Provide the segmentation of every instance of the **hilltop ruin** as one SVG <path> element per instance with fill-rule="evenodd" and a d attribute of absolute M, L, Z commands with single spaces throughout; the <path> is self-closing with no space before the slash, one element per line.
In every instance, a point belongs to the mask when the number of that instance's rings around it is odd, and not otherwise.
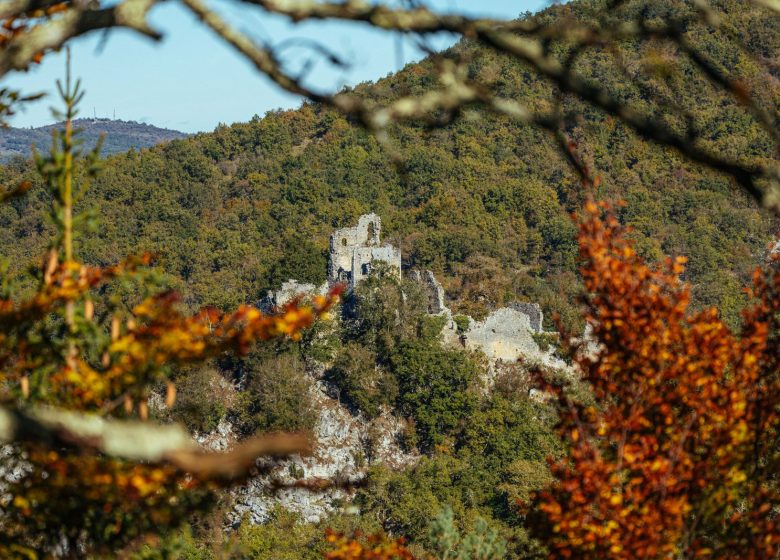
<path fill-rule="evenodd" d="M 558 366 L 562 365 L 548 353 L 540 349 L 533 336 L 544 333 L 542 311 L 538 303 L 514 302 L 504 308 L 493 311 L 484 321 L 476 321 L 468 316 L 468 327 L 464 330 L 456 325 L 451 310 L 447 307 L 444 289 L 431 270 L 409 270 L 408 277 L 419 284 L 428 297 L 428 314 L 447 317 L 442 332 L 442 343 L 452 346 L 458 346 L 483 352 L 491 362 L 511 362 L 522 356 Z M 337 283 L 345 283 L 350 291 L 368 276 L 377 262 L 385 263 L 401 277 L 402 273 L 402 257 L 399 249 L 389 244 L 381 245 L 381 218 L 375 213 L 361 215 L 356 226 L 343 228 L 334 231 L 330 238 L 330 249 L 327 281 L 320 287 L 291 280 L 285 282 L 276 292 L 269 292 L 263 304 L 269 308 L 282 305 L 298 295 L 305 294 L 325 293 L 329 287 Z"/>
<path fill-rule="evenodd" d="M 327 364 L 316 364 L 311 371 L 311 395 L 319 410 L 319 419 L 315 431 L 316 445 L 312 456 L 293 458 L 273 467 L 273 474 L 255 478 L 234 492 L 236 519 L 246 515 L 255 523 L 266 522 L 278 504 L 298 513 L 308 522 L 318 522 L 332 512 L 337 501 L 347 499 L 352 495 L 349 489 L 337 487 L 318 494 L 294 486 L 298 475 L 317 480 L 363 480 L 368 466 L 355 457 L 363 457 L 367 441 L 373 441 L 374 461 L 392 468 L 408 467 L 419 461 L 419 453 L 404 448 L 400 443 L 406 430 L 405 420 L 384 409 L 376 419 L 352 412 L 339 401 L 339 394 L 324 377 Z M 503 368 L 521 358 L 556 368 L 568 367 L 549 349 L 542 350 L 537 342 L 538 335 L 544 333 L 542 309 L 535 303 L 515 303 L 494 311 L 482 321 L 456 315 L 449 309 L 444 288 L 431 270 L 407 270 L 402 273 L 421 287 L 427 298 L 427 313 L 444 319 L 440 339 L 442 346 L 483 353 L 487 360 L 487 367 L 479 384 L 487 392 Z M 330 286 L 343 281 L 350 291 L 369 275 L 378 262 L 387 263 L 400 279 L 402 275 L 401 252 L 394 246 L 381 243 L 381 220 L 376 214 L 367 214 L 360 217 L 356 226 L 338 229 L 331 235 L 327 281 L 320 286 L 288 280 L 277 290 L 269 293 L 265 301 L 269 308 L 281 306 L 295 297 L 327 292 Z M 272 477 L 291 485 L 271 496 L 264 492 Z M 233 437 L 229 429 L 220 439 Z"/>
<path fill-rule="evenodd" d="M 360 216 L 357 226 L 338 229 L 330 237 L 330 253 L 328 273 L 328 280 L 332 283 L 346 283 L 351 290 L 364 278 L 370 274 L 373 263 L 378 261 L 386 263 L 395 270 L 401 277 L 401 254 L 399 250 L 391 245 L 382 246 L 380 242 L 381 220 L 378 215 L 373 213 Z"/>

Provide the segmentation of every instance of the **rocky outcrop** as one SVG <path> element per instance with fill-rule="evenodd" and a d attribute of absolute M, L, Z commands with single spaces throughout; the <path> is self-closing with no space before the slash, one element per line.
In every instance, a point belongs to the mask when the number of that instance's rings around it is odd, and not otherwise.
<path fill-rule="evenodd" d="M 268 291 L 266 295 L 260 303 L 259 307 L 266 312 L 270 312 L 275 309 L 280 308 L 295 298 L 315 295 L 320 294 L 324 295 L 327 291 L 328 287 L 327 282 L 318 287 L 312 284 L 306 283 L 301 283 L 294 279 L 290 279 L 282 284 L 282 285 L 277 291 Z"/>
<path fill-rule="evenodd" d="M 435 276 L 432 271 L 428 270 L 423 271 L 413 270 L 409 274 L 409 278 L 419 284 L 422 288 L 428 299 L 428 313 L 432 315 L 446 315 L 451 316 L 451 310 L 446 306 L 445 299 L 445 292 L 442 286 Z"/>
<path fill-rule="evenodd" d="M 16 448 L 11 445 L 2 445 L 0 448 L 0 508 L 5 504 L 7 485 L 17 482 L 30 472 L 30 466 L 23 458 Z"/>
<path fill-rule="evenodd" d="M 296 484 L 315 486 L 320 482 L 359 481 L 364 477 L 369 466 L 378 463 L 394 468 L 403 468 L 413 465 L 419 459 L 418 455 L 405 452 L 399 445 L 400 436 L 405 428 L 404 422 L 385 411 L 376 419 L 368 420 L 361 415 L 354 415 L 336 400 L 330 397 L 327 383 L 320 380 L 312 384 L 312 397 L 319 410 L 319 420 L 314 433 L 316 444 L 313 454 L 307 457 L 296 457 L 288 461 L 260 465 L 267 473 L 252 479 L 234 492 L 236 521 L 245 516 L 257 524 L 266 521 L 271 511 L 278 505 L 300 514 L 302 519 L 309 522 L 317 522 L 335 509 L 338 502 L 352 497 L 354 490 L 336 486 L 330 489 L 315 492 L 302 487 L 292 487 Z"/>
<path fill-rule="evenodd" d="M 212 432 L 194 435 L 195 439 L 201 447 L 210 451 L 227 451 L 238 439 L 233 426 L 226 418 L 222 418 L 216 427 Z"/>

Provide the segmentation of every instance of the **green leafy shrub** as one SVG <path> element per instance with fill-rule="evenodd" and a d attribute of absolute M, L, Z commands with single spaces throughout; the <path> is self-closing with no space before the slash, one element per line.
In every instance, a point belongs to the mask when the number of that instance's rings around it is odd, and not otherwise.
<path fill-rule="evenodd" d="M 394 376 L 377 364 L 377 355 L 373 350 L 355 342 L 348 342 L 337 356 L 327 376 L 340 390 L 340 396 L 345 402 L 362 411 L 369 417 L 377 416 L 381 405 L 390 405 L 394 403 L 398 393 L 397 383 Z"/>
<path fill-rule="evenodd" d="M 238 530 L 236 547 L 241 558 L 256 560 L 321 560 L 324 554 L 325 546 L 322 529 L 313 524 L 302 523 L 300 517 L 296 514 L 285 510 L 280 506 L 272 510 L 269 521 L 258 525 L 247 522 L 243 522 Z"/>
<path fill-rule="evenodd" d="M 498 488 L 505 494 L 507 506 L 517 512 L 521 512 L 523 507 L 531 502 L 534 493 L 547 487 L 553 482 L 552 474 L 545 463 L 526 459 L 516 459 L 505 468 L 502 474 L 502 482 Z"/>
<path fill-rule="evenodd" d="M 430 549 L 434 551 L 437 558 L 456 560 L 505 560 L 507 552 L 506 542 L 495 529 L 491 528 L 482 517 L 477 517 L 472 531 L 463 536 L 456 526 L 453 512 L 450 507 L 445 507 L 433 520 L 430 527 L 429 542 Z"/>
<path fill-rule="evenodd" d="M 547 352 L 551 347 L 555 347 L 559 342 L 559 337 L 558 333 L 552 332 L 543 332 L 537 333 L 532 333 L 532 337 L 542 352 Z"/>
<path fill-rule="evenodd" d="M 455 323 L 457 328 L 457 333 L 461 334 L 465 333 L 468 329 L 470 324 L 469 318 L 464 315 L 456 315 L 452 317 Z"/>
<path fill-rule="evenodd" d="M 386 362 L 399 342 L 416 336 L 420 322 L 427 314 L 427 302 L 419 285 L 405 279 L 400 279 L 381 263 L 377 263 L 368 278 L 359 284 L 344 304 L 348 320 L 345 326 L 347 337 L 370 347 L 376 351 L 380 361 Z"/>
<path fill-rule="evenodd" d="M 457 432 L 477 407 L 477 396 L 475 386 L 480 372 L 474 361 L 462 352 L 444 349 L 438 344 L 422 340 L 401 342 L 392 358 L 392 369 L 398 380 L 399 386 L 398 406 L 401 413 L 414 418 L 420 444 L 424 449 L 429 450 Z"/>
<path fill-rule="evenodd" d="M 214 366 L 197 367 L 193 366 L 182 370 L 176 380 L 177 392 L 177 398 L 170 414 L 173 418 L 185 424 L 189 429 L 201 432 L 208 432 L 214 429 L 222 418 L 226 415 L 232 403 L 231 391 L 226 387 L 227 383 Z"/>
<path fill-rule="evenodd" d="M 316 425 L 317 413 L 311 398 L 311 382 L 306 375 L 304 365 L 301 359 L 293 353 L 288 352 L 262 359 L 250 359 L 245 389 L 241 392 L 238 418 L 243 432 L 248 433 L 256 431 L 291 431 L 310 430 Z"/>

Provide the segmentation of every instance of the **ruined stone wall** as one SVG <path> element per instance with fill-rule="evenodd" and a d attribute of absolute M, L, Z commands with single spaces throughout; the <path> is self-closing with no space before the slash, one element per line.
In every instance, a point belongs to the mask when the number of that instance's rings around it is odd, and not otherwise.
<path fill-rule="evenodd" d="M 528 316 L 530 328 L 535 333 L 543 333 L 543 314 L 540 306 L 536 303 L 526 303 L 514 302 L 508 305 L 509 307 Z"/>
<path fill-rule="evenodd" d="M 422 288 L 428 300 L 428 313 L 434 315 L 451 315 L 450 309 L 446 306 L 445 299 L 445 292 L 442 286 L 431 270 L 422 271 L 414 270 L 410 272 L 410 279 L 418 283 Z"/>
<path fill-rule="evenodd" d="M 282 284 L 279 290 L 272 291 L 268 291 L 265 297 L 260 301 L 259 306 L 264 312 L 271 312 L 283 306 L 295 298 L 311 296 L 318 294 L 323 295 L 327 293 L 328 287 L 327 282 L 318 287 L 312 284 L 305 283 L 301 283 L 294 279 L 290 279 Z"/>
<path fill-rule="evenodd" d="M 352 272 L 352 286 L 356 285 L 370 274 L 374 262 L 380 261 L 386 263 L 396 270 L 397 275 L 400 277 L 401 273 L 401 255 L 399 250 L 389 245 L 381 247 L 366 247 L 358 248 L 353 251 Z"/>
<path fill-rule="evenodd" d="M 467 348 L 480 350 L 491 360 L 516 361 L 520 356 L 539 353 L 539 349 L 531 334 L 531 327 L 529 318 L 526 314 L 511 308 L 502 308 L 490 314 L 484 321 L 471 323 L 470 327 L 464 335 L 464 341 Z"/>
<path fill-rule="evenodd" d="M 397 269 L 400 277 L 401 261 L 401 255 L 399 250 L 389 245 L 380 246 L 381 219 L 374 213 L 360 216 L 357 226 L 336 230 L 330 238 L 330 255 L 328 275 L 329 282 L 347 282 L 352 289 L 370 273 L 372 262 L 382 261 Z"/>

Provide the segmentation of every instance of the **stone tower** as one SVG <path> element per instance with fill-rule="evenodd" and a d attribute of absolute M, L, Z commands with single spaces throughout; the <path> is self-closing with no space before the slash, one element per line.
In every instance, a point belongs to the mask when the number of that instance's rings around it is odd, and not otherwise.
<path fill-rule="evenodd" d="M 370 273 L 373 261 L 381 261 L 387 263 L 401 275 L 401 255 L 398 249 L 390 245 L 380 246 L 381 218 L 374 213 L 360 216 L 357 226 L 336 230 L 330 237 L 330 256 L 328 278 L 331 283 L 346 282 L 351 290 L 364 278 Z"/>

